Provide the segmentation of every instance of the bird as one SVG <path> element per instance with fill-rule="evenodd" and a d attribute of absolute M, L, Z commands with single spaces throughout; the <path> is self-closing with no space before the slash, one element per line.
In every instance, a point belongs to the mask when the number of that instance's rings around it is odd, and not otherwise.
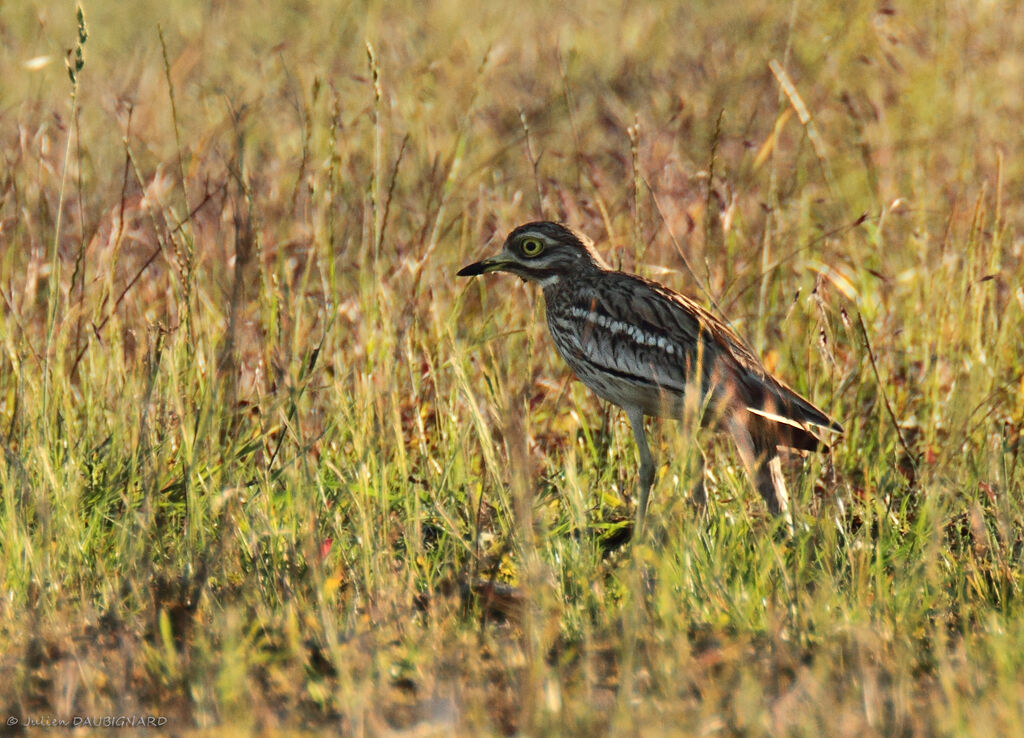
<path fill-rule="evenodd" d="M 625 410 L 640 457 L 635 529 L 642 531 L 656 468 L 644 428 L 644 416 L 683 419 L 730 433 L 752 485 L 773 515 L 783 517 L 790 531 L 793 524 L 778 446 L 810 451 L 828 449 L 820 435 L 844 432 L 841 425 L 769 372 L 750 348 L 729 326 L 692 299 L 657 282 L 609 267 L 586 236 L 561 223 L 537 220 L 512 229 L 498 254 L 463 267 L 456 276 L 467 277 L 505 271 L 540 286 L 544 296 L 546 321 L 556 349 L 575 374 L 595 395 Z M 702 467 L 691 496 L 698 507 L 706 504 Z"/>

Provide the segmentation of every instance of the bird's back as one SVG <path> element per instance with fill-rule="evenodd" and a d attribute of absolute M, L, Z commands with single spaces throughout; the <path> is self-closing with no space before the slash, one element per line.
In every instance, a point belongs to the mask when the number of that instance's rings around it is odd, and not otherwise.
<path fill-rule="evenodd" d="M 581 380 L 601 397 L 620 406 L 640 406 L 647 415 L 679 416 L 686 393 L 699 385 L 699 398 L 709 398 L 706 417 L 717 423 L 726 413 L 744 413 L 753 433 L 776 440 L 778 444 L 809 450 L 819 447 L 819 441 L 806 426 L 842 430 L 821 411 L 767 372 L 760 360 L 729 327 L 692 300 L 660 284 L 623 272 L 601 270 L 570 280 L 561 280 L 544 288 L 548 324 L 557 349 Z"/>

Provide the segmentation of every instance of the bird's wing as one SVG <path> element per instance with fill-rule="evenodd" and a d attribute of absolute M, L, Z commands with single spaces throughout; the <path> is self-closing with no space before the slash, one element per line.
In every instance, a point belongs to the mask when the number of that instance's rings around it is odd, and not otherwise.
<path fill-rule="evenodd" d="M 736 394 L 748 410 L 769 422 L 787 424 L 803 430 L 808 424 L 841 433 L 842 428 L 806 399 L 768 373 L 759 359 L 729 327 L 694 301 L 662 285 L 626 273 L 612 273 L 601 307 L 613 321 L 634 325 L 638 336 L 658 336 L 675 349 L 668 355 L 661 349 L 658 365 L 673 365 L 672 359 L 677 359 L 674 370 L 666 368 L 660 370 L 681 386 L 685 385 L 692 366 L 701 365 L 706 388 L 721 383 L 729 384 L 728 391 Z"/>
<path fill-rule="evenodd" d="M 581 290 L 572 303 L 549 309 L 549 320 L 553 322 L 552 333 L 570 364 L 579 363 L 578 369 L 594 368 L 617 377 L 679 395 L 685 394 L 697 354 L 699 324 L 694 318 L 646 288 L 646 283 L 632 281 L 623 273 L 608 272 L 589 290 Z M 567 330 L 557 330 L 555 323 L 571 323 Z"/>

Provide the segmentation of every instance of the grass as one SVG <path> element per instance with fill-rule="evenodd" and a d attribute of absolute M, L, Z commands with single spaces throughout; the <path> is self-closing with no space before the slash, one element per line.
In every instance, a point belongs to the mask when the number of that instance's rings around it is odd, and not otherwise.
<path fill-rule="evenodd" d="M 1021 140 L 1024 15 L 1011 4 L 946 2 L 833 8 L 814 3 L 509 4 L 429 3 L 88 2 L 83 37 L 66 3 L 25 3 L 0 18 L 0 442 L 0 679 L 0 712 L 25 722 L 150 714 L 177 733 L 650 734 L 1014 735 L 1024 729 L 1024 465 L 1024 224 Z M 660 423 L 650 534 L 623 545 L 637 460 L 625 419 L 573 381 L 547 338 L 540 294 L 510 278 L 454 279 L 457 268 L 493 250 L 510 227 L 538 217 L 562 219 L 591 235 L 610 262 L 661 280 L 721 309 L 779 374 L 841 421 L 847 432 L 827 456 L 787 464 L 799 520 L 792 539 L 765 516 L 726 443 Z M 695 445 L 708 449 L 710 510 L 697 518 L 682 498 Z"/>

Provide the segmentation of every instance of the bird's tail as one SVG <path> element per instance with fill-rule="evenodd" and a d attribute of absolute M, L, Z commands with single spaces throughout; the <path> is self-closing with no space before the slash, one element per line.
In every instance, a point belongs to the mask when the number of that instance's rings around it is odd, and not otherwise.
<path fill-rule="evenodd" d="M 811 403 L 791 389 L 773 379 L 763 385 L 759 397 L 745 408 L 751 415 L 751 432 L 754 437 L 774 440 L 776 445 L 811 451 L 829 449 L 812 429 L 818 429 L 834 433 L 843 433 L 843 428 Z"/>

